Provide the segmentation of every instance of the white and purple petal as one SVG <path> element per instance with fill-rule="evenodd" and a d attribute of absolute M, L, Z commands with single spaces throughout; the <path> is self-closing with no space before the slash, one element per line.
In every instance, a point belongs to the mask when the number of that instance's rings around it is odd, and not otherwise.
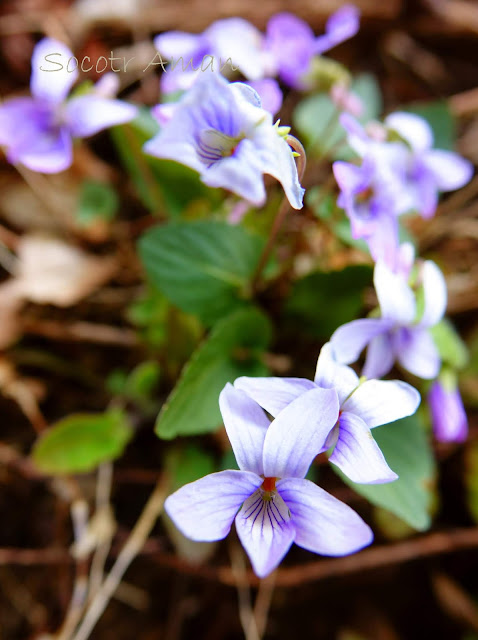
<path fill-rule="evenodd" d="M 338 420 L 339 404 L 336 390 L 316 388 L 304 393 L 286 407 L 273 421 L 268 429 L 264 443 L 263 458 L 264 476 L 269 477 L 305 477 L 313 458 L 324 449 L 324 445 L 328 435 Z"/>
<path fill-rule="evenodd" d="M 369 526 L 347 505 L 338 500 L 310 481 L 296 478 L 287 478 L 277 482 L 277 488 L 290 511 L 294 527 L 296 531 L 295 544 L 312 552 L 330 556 L 341 556 L 353 553 L 370 544 L 373 539 L 373 534 Z"/>
<path fill-rule="evenodd" d="M 434 379 L 438 374 L 440 369 L 441 361 L 438 349 L 435 344 L 432 337 L 426 328 L 417 326 L 412 328 L 403 328 L 397 331 L 394 337 L 394 347 L 397 358 L 402 367 L 417 376 L 426 379 Z"/>
<path fill-rule="evenodd" d="M 342 405 L 345 400 L 359 384 L 359 378 L 353 369 L 345 365 L 337 363 L 334 357 L 331 343 L 326 343 L 322 348 L 318 359 L 315 377 L 315 384 L 323 388 L 334 388 L 338 394 L 339 402 Z"/>
<path fill-rule="evenodd" d="M 263 479 L 254 473 L 234 470 L 229 470 L 208 475 L 194 482 L 185 485 L 167 498 L 164 507 L 166 512 L 181 532 L 190 539 L 197 541 L 211 541 L 223 539 L 229 532 L 233 521 L 242 503 L 252 495 L 262 483 Z"/>
<path fill-rule="evenodd" d="M 467 160 L 457 153 L 443 150 L 430 150 L 423 159 L 424 164 L 434 177 L 435 183 L 439 191 L 445 192 L 459 189 L 470 181 L 473 175 L 473 165 Z"/>
<path fill-rule="evenodd" d="M 369 428 L 372 428 L 395 421 L 414 414 L 420 403 L 420 393 L 410 385 L 401 381 L 391 381 L 367 380 L 360 385 L 342 406 L 343 410 L 359 416 Z"/>
<path fill-rule="evenodd" d="M 393 367 L 396 357 L 393 336 L 390 330 L 373 338 L 368 345 L 362 375 L 369 379 L 380 378 L 387 374 Z"/>
<path fill-rule="evenodd" d="M 236 517 L 235 523 L 238 536 L 249 557 L 255 573 L 262 578 L 266 576 L 276 568 L 288 551 L 294 540 L 296 532 L 290 517 L 289 510 L 281 496 L 277 493 L 264 499 L 263 491 L 259 489 L 246 500 Z"/>
<path fill-rule="evenodd" d="M 442 272 L 434 262 L 429 260 L 424 262 L 421 268 L 420 276 L 423 288 L 424 298 L 424 310 L 419 322 L 420 326 L 427 327 L 431 327 L 438 323 L 443 317 L 446 311 L 447 301 L 447 289 L 445 280 Z"/>
<path fill-rule="evenodd" d="M 119 100 L 114 100 L 101 97 L 93 94 L 73 98 L 66 103 L 65 109 L 68 125 L 71 132 L 74 137 L 85 137 L 93 135 L 104 129 L 129 122 L 137 116 L 138 111 L 135 106 Z"/>
<path fill-rule="evenodd" d="M 380 262 L 376 264 L 374 271 L 374 284 L 381 311 L 382 318 L 392 320 L 398 325 L 406 325 L 410 324 L 414 321 L 416 313 L 416 305 L 414 293 L 406 281 L 401 274 L 394 273 L 385 263 Z"/>
<path fill-rule="evenodd" d="M 34 97 L 51 103 L 58 104 L 64 100 L 78 77 L 78 61 L 74 59 L 73 54 L 67 46 L 61 42 L 50 38 L 43 38 L 35 47 L 32 55 L 30 89 Z"/>
<path fill-rule="evenodd" d="M 393 321 L 381 318 L 364 318 L 349 322 L 336 329 L 330 340 L 332 347 L 334 357 L 338 363 L 349 364 L 356 361 L 365 347 L 369 344 L 371 340 L 377 336 L 387 332 L 393 327 Z"/>
<path fill-rule="evenodd" d="M 375 441 L 369 428 L 359 416 L 348 412 L 342 412 L 339 419 L 339 434 L 337 442 L 329 460 L 339 468 L 353 482 L 365 484 L 380 484 L 394 481 L 399 477 L 389 467 L 379 447 Z"/>
<path fill-rule="evenodd" d="M 239 467 L 241 470 L 254 472 L 259 475 L 263 474 L 262 454 L 265 437 L 270 421 L 259 405 L 244 392 L 228 383 L 222 391 L 219 397 L 219 403 L 224 425 Z"/>
<path fill-rule="evenodd" d="M 234 381 L 234 387 L 242 390 L 251 398 L 270 414 L 275 417 L 288 405 L 294 400 L 304 393 L 316 387 L 315 383 L 307 379 L 298 378 L 263 377 L 240 377 Z"/>

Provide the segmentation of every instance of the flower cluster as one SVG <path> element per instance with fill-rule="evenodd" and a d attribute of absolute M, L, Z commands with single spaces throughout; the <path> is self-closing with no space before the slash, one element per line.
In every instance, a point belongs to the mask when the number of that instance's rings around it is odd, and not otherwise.
<path fill-rule="evenodd" d="M 219 402 L 224 423 L 239 469 L 217 472 L 182 487 L 166 499 L 165 509 L 182 533 L 196 541 L 222 540 L 233 524 L 258 576 L 265 576 L 276 568 L 293 543 L 313 552 L 332 556 L 353 553 L 372 542 L 372 531 L 353 510 L 305 478 L 316 455 L 323 454 L 353 483 L 378 484 L 397 481 L 398 475 L 389 466 L 371 430 L 415 413 L 421 396 L 408 382 L 381 379 L 397 364 L 414 377 L 430 381 L 428 398 L 437 439 L 460 442 L 466 438 L 467 424 L 454 370 L 444 365 L 433 333 L 443 320 L 447 302 L 446 281 L 438 266 L 430 260 L 416 259 L 413 245 L 400 242 L 400 218 L 413 212 L 430 219 L 437 207 L 439 194 L 464 186 L 472 176 L 471 164 L 456 153 L 433 148 L 433 131 L 424 119 L 405 112 L 392 113 L 381 123 L 362 124 L 349 114 L 361 109 L 346 83 L 332 81 L 326 89 L 335 105 L 345 112 L 339 117 L 356 160 L 335 160 L 332 170 L 340 190 L 337 202 L 349 218 L 353 237 L 366 240 L 374 263 L 374 284 L 378 305 L 369 316 L 339 326 L 321 350 L 314 379 L 265 377 L 240 377 L 222 390 Z M 146 142 L 142 151 L 150 156 L 175 161 L 196 171 L 204 184 L 237 194 L 235 217 L 241 217 L 245 206 L 263 207 L 267 200 L 264 174 L 278 180 L 292 209 L 302 209 L 304 195 L 288 128 L 272 120 L 283 99 L 276 78 L 291 89 L 307 90 L 314 86 L 321 55 L 358 32 L 359 14 L 354 7 L 344 6 L 327 21 L 325 33 L 317 38 L 305 21 L 285 12 L 271 17 L 264 34 L 241 18 L 218 20 L 201 34 L 169 32 L 155 38 L 155 48 L 173 62 L 160 81 L 164 93 L 181 92 L 174 100 L 153 107 L 152 114 L 159 123 L 159 132 Z M 41 64 L 53 51 L 68 60 L 73 56 L 65 44 L 46 38 L 36 45 L 32 58 L 31 97 L 13 98 L 0 105 L 0 144 L 5 147 L 8 161 L 49 174 L 67 169 L 73 162 L 73 139 L 87 137 L 109 127 L 130 122 L 137 116 L 138 107 L 113 98 L 105 78 L 86 91 L 69 92 L 78 78 L 78 70 L 46 71 Z M 205 56 L 222 59 L 222 73 L 195 71 Z M 350 366 L 367 349 L 361 378 Z M 234 65 L 245 82 L 233 82 L 225 75 Z M 191 69 L 178 68 L 178 58 L 190 60 Z"/>

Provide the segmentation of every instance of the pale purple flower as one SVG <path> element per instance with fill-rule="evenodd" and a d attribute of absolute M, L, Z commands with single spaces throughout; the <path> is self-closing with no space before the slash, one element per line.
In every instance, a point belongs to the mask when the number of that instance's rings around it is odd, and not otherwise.
<path fill-rule="evenodd" d="M 8 162 L 21 164 L 32 170 L 47 173 L 55 173 L 67 169 L 72 164 L 72 139 L 90 136 L 103 129 L 130 121 L 137 115 L 137 108 L 121 101 L 108 99 L 101 94 L 106 89 L 104 84 L 95 92 L 67 99 L 68 93 L 79 75 L 74 62 L 69 62 L 74 56 L 63 43 L 45 37 L 36 45 L 32 57 L 32 70 L 30 86 L 32 97 L 9 99 L 0 106 L 0 145 L 5 146 Z"/>
<path fill-rule="evenodd" d="M 341 82 L 336 82 L 332 87 L 329 94 L 332 101 L 337 107 L 339 109 L 346 112 L 355 117 L 359 117 L 363 114 L 364 108 L 363 102 L 357 94 L 350 90 L 346 84 Z"/>
<path fill-rule="evenodd" d="M 335 12 L 328 20 L 326 24 L 325 34 L 316 38 L 310 26 L 304 21 L 291 13 L 285 12 L 274 15 L 267 23 L 265 48 L 272 53 L 276 63 L 278 74 L 282 81 L 292 88 L 304 89 L 308 87 L 307 75 L 310 71 L 312 58 L 323 53 L 355 35 L 359 29 L 359 10 L 351 5 L 345 5 Z"/>
<path fill-rule="evenodd" d="M 277 127 L 273 125 L 271 114 L 263 109 L 258 94 L 250 87 L 242 83 L 230 83 L 218 74 L 206 74 L 197 80 L 191 89 L 181 98 L 170 119 L 158 135 L 145 144 L 145 151 L 157 157 L 171 159 L 190 167 L 200 173 L 202 181 L 209 186 L 226 188 L 257 206 L 264 205 L 266 198 L 263 174 L 270 174 L 281 183 L 292 208 L 301 209 L 304 190 L 300 185 L 292 151 Z"/>
<path fill-rule="evenodd" d="M 433 431 L 437 440 L 441 442 L 462 442 L 466 440 L 468 433 L 468 421 L 459 389 L 456 382 L 455 376 L 453 375 L 441 375 L 438 379 L 433 382 L 428 394 L 428 401 L 431 414 Z"/>
<path fill-rule="evenodd" d="M 237 68 L 248 80 L 258 80 L 275 74 L 275 64 L 271 54 L 264 50 L 264 36 L 258 29 L 242 18 L 228 18 L 213 22 L 201 35 L 177 31 L 167 32 L 156 37 L 153 42 L 160 54 L 172 61 L 172 67 L 168 67 L 161 77 L 161 90 L 166 93 L 189 89 L 202 73 L 222 72 L 227 74 Z"/>
<path fill-rule="evenodd" d="M 315 388 L 304 394 L 286 407 L 276 419 L 270 422 L 261 408 L 243 392 L 228 384 L 219 397 L 225 427 L 240 470 L 230 470 L 212 474 L 182 487 L 166 499 L 165 510 L 183 534 L 196 541 L 210 541 L 222 539 L 228 534 L 234 519 L 239 538 L 249 557 L 258 577 L 264 577 L 276 568 L 293 543 L 315 553 L 333 556 L 345 555 L 357 551 L 371 542 L 373 537 L 371 530 L 352 509 L 304 478 L 313 459 L 320 450 L 338 415 L 338 399 L 335 391 Z"/>
<path fill-rule="evenodd" d="M 350 367 L 339 364 L 334 360 L 330 343 L 326 343 L 322 349 L 319 357 L 314 381 L 300 378 L 281 378 L 271 377 L 259 378 L 241 377 L 235 381 L 234 386 L 244 391 L 273 416 L 280 416 L 282 411 L 299 397 L 308 397 L 312 403 L 316 400 L 310 390 L 317 389 L 335 389 L 338 395 L 340 406 L 339 418 L 325 439 L 323 451 L 333 448 L 329 460 L 354 482 L 368 484 L 386 483 L 396 480 L 398 476 L 390 469 L 372 435 L 370 429 L 412 415 L 419 405 L 420 395 L 412 386 L 400 381 L 360 380 L 357 375 Z M 308 411 L 313 412 L 315 407 L 308 407 Z M 320 407 L 316 406 L 315 411 L 320 411 Z"/>
<path fill-rule="evenodd" d="M 401 112 L 397 112 L 388 116 L 385 120 L 385 125 L 390 129 L 398 133 L 407 143 L 409 152 L 404 159 L 401 178 L 403 182 L 403 192 L 409 197 L 408 209 L 418 211 L 425 219 L 434 216 L 438 202 L 439 192 L 445 192 L 455 190 L 467 184 L 473 175 L 473 167 L 470 162 L 454 152 L 443 150 L 433 149 L 433 132 L 427 121 L 415 114 Z"/>
<path fill-rule="evenodd" d="M 404 276 L 409 265 L 394 273 L 383 261 L 376 264 L 374 272 L 374 284 L 380 307 L 381 316 L 356 320 L 339 327 L 330 338 L 335 357 L 338 362 L 348 364 L 357 360 L 362 350 L 368 345 L 363 375 L 372 378 L 379 378 L 388 373 L 396 360 L 405 369 L 416 376 L 430 380 L 437 376 L 440 368 L 440 355 L 428 329 L 440 321 L 445 313 L 447 301 L 446 284 L 442 273 L 433 261 L 424 261 L 419 268 L 417 286 L 421 287 L 423 298 L 423 311 L 420 317 L 414 292 Z"/>

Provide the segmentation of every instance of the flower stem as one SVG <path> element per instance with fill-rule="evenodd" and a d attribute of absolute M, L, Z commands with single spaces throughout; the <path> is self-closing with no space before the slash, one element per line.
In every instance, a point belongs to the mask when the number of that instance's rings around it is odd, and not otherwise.
<path fill-rule="evenodd" d="M 252 279 L 251 286 L 252 291 L 256 290 L 259 279 L 273 249 L 279 231 L 291 207 L 289 202 L 286 196 L 284 196 L 271 228 L 267 242 L 260 257 L 259 261 Z M 306 162 L 306 155 L 305 150 L 299 140 L 292 136 L 288 135 L 285 139 L 295 152 L 299 154 L 297 161 L 297 169 L 300 182 L 305 172 Z"/>

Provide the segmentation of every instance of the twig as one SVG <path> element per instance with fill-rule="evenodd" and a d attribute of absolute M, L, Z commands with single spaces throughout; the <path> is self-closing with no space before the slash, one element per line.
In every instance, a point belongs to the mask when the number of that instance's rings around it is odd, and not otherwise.
<path fill-rule="evenodd" d="M 133 330 L 101 324 L 79 321 L 66 325 L 57 321 L 41 320 L 36 319 L 29 321 L 25 321 L 23 325 L 23 330 L 27 333 L 44 336 L 56 340 L 61 340 L 84 341 L 94 343 L 117 345 L 127 347 L 133 347 L 139 344 L 137 335 Z"/>
<path fill-rule="evenodd" d="M 254 616 L 258 634 L 261 639 L 264 636 L 267 626 L 268 617 L 276 580 L 277 571 L 275 571 L 260 582 L 254 609 Z"/>
<path fill-rule="evenodd" d="M 94 553 L 91 565 L 88 594 L 90 598 L 94 598 L 103 581 L 105 564 L 111 547 L 111 535 L 106 539 L 100 542 Z M 110 501 L 113 472 L 113 467 L 112 463 L 103 463 L 98 469 L 96 489 L 96 505 L 95 510 L 97 514 L 104 512 L 109 514 L 111 509 Z"/>
<path fill-rule="evenodd" d="M 250 589 L 247 579 L 247 572 L 243 552 L 239 545 L 234 541 L 230 546 L 231 570 L 235 581 L 238 596 L 239 612 L 239 616 L 246 640 L 261 640 L 252 608 Z"/>
<path fill-rule="evenodd" d="M 123 576 L 131 563 L 141 550 L 162 510 L 164 501 L 168 490 L 166 478 L 161 477 L 146 504 L 128 539 L 109 573 L 87 610 L 82 622 L 71 640 L 87 640 L 96 624 L 106 608 L 120 583 Z"/>

